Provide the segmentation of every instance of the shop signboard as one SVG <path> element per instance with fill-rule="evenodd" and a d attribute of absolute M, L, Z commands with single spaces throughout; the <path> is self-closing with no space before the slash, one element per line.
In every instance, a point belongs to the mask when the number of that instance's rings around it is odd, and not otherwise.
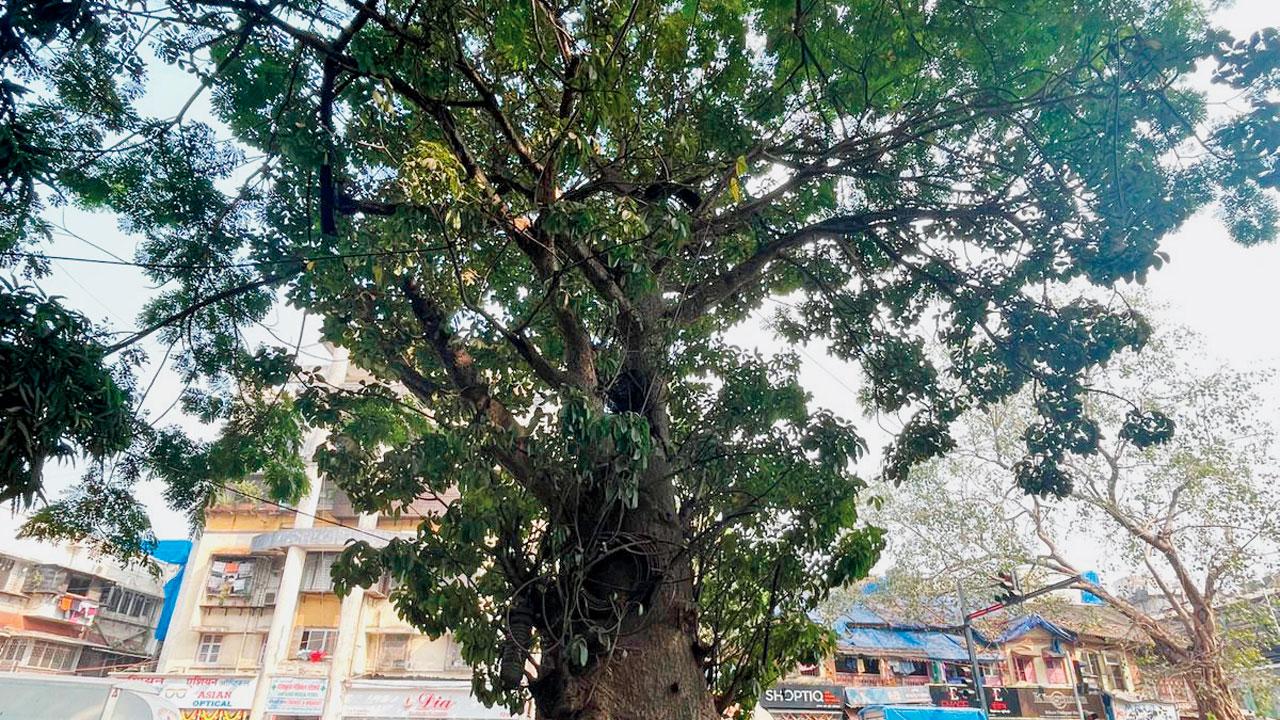
<path fill-rule="evenodd" d="M 184 717 L 195 714 L 187 710 L 224 711 L 223 715 L 233 717 L 239 714 L 231 711 L 242 711 L 246 714 L 251 707 L 256 683 L 255 679 L 244 677 L 138 675 L 129 674 L 115 677 L 159 687 L 161 697 L 169 700 L 182 710 Z"/>
<path fill-rule="evenodd" d="M 853 687 L 846 687 L 844 691 L 846 705 L 850 707 L 863 707 L 871 705 L 898 704 L 922 704 L 927 705 L 932 703 L 932 697 L 929 687 L 922 685 L 915 686 Z"/>
<path fill-rule="evenodd" d="M 1022 716 L 1020 697 L 1014 689 L 1000 686 L 984 686 L 984 692 L 987 703 L 988 715 L 994 717 L 1013 717 Z M 940 707 L 965 708 L 969 707 L 980 708 L 977 697 L 965 697 L 963 693 L 964 687 L 959 685 L 930 685 L 929 691 L 933 704 Z"/>
<path fill-rule="evenodd" d="M 413 683 L 389 681 L 357 681 L 351 683 L 345 693 L 343 707 L 343 718 L 380 718 L 449 719 L 484 720 L 510 720 L 512 714 L 500 707 L 488 708 L 472 695 L 469 683 L 462 682 L 456 683 L 439 682 Z"/>
<path fill-rule="evenodd" d="M 1177 706 L 1169 703 L 1152 700 L 1144 700 L 1132 702 L 1113 696 L 1112 705 L 1115 720 L 1178 720 L 1179 716 Z"/>
<path fill-rule="evenodd" d="M 266 713 L 273 714 L 303 716 L 318 716 L 322 713 L 327 686 L 327 678 L 276 676 L 271 679 L 266 701 Z"/>
<path fill-rule="evenodd" d="M 796 685 L 779 685 L 765 691 L 761 699 L 761 706 L 768 710 L 819 710 L 842 711 L 844 706 L 845 687 L 830 685 Z"/>
<path fill-rule="evenodd" d="M 1018 688 L 1017 693 L 1023 716 L 1054 719 L 1073 720 L 1079 717 L 1074 690 L 1070 688 Z M 1087 693 L 1080 697 L 1080 702 L 1086 716 L 1092 713 L 1097 713 L 1099 717 L 1105 717 L 1106 713 L 1100 693 Z"/>

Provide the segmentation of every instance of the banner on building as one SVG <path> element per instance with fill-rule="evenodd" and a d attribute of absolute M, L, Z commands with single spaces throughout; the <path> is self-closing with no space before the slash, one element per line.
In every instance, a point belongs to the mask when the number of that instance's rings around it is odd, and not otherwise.
<path fill-rule="evenodd" d="M 514 716 L 502 707 L 488 708 L 471 694 L 470 682 L 435 682 L 353 681 L 344 693 L 343 718 L 396 718 L 490 720 L 509 720 Z"/>
<path fill-rule="evenodd" d="M 923 704 L 927 705 L 932 703 L 932 696 L 930 690 L 927 686 L 920 685 L 916 686 L 855 687 L 846 687 L 844 690 L 845 704 L 851 707 L 861 707 L 880 704 Z"/>
<path fill-rule="evenodd" d="M 1113 696 L 1112 705 L 1115 720 L 1178 720 L 1179 714 L 1176 705 L 1169 703 L 1151 700 L 1131 702 Z"/>
<path fill-rule="evenodd" d="M 1014 689 L 997 686 L 984 686 L 984 693 L 987 704 L 988 715 L 995 717 L 1017 717 L 1024 716 L 1018 693 Z M 964 687 L 957 685 L 930 685 L 928 691 L 934 705 L 941 707 L 964 708 L 979 708 L 978 698 L 974 697 L 965 697 L 962 691 Z"/>
<path fill-rule="evenodd" d="M 266 701 L 266 713 L 273 714 L 304 716 L 318 716 L 322 713 L 328 682 L 326 678 L 277 676 L 271 679 Z"/>
<path fill-rule="evenodd" d="M 252 703 L 256 682 L 254 678 L 240 677 L 189 676 L 168 676 L 151 674 L 117 676 L 127 680 L 161 687 L 160 696 L 173 702 L 183 713 L 184 720 L 239 720 L 236 711 L 243 711 L 245 718 Z M 208 711 L 205 715 L 195 714 L 194 711 Z"/>
<path fill-rule="evenodd" d="M 181 709 L 180 714 L 181 720 L 249 720 L 250 710 L 246 709 L 230 710 L 215 710 Z"/>

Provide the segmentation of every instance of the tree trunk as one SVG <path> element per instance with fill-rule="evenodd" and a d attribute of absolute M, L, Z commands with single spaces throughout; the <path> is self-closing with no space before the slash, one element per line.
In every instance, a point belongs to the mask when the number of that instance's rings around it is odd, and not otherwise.
<path fill-rule="evenodd" d="M 1192 688 L 1195 695 L 1200 720 L 1244 720 L 1245 716 L 1232 693 L 1233 684 L 1219 663 L 1207 662 L 1198 667 L 1197 686 Z"/>
<path fill-rule="evenodd" d="M 693 637 L 670 618 L 665 618 L 621 639 L 613 656 L 597 660 L 594 665 L 579 673 L 554 673 L 557 687 L 550 693 L 534 691 L 538 720 L 717 720 L 718 716 L 700 664 L 693 653 Z"/>

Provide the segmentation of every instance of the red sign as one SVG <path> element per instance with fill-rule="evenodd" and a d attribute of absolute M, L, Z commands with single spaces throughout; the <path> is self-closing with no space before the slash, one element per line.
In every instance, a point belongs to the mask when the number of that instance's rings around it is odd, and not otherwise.
<path fill-rule="evenodd" d="M 408 711 L 447 711 L 452 709 L 455 703 L 452 698 L 429 691 L 425 691 L 415 694 L 410 694 L 404 698 L 404 709 Z"/>

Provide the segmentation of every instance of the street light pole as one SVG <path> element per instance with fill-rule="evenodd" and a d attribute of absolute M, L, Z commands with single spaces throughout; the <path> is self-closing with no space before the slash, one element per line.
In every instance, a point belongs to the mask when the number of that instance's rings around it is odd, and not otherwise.
<path fill-rule="evenodd" d="M 1015 581 L 1013 595 L 987 607 L 971 612 L 966 612 L 966 603 L 962 584 L 957 581 L 957 590 L 963 622 L 963 629 L 976 693 L 984 720 L 990 720 L 985 697 L 985 688 L 976 652 L 972 620 L 1055 590 L 1068 587 L 1081 580 L 1081 576 L 1076 575 L 1025 594 L 1018 594 Z M 1085 720 L 1078 692 L 1076 688 L 1076 703 L 1081 716 L 1081 720 Z"/>
<path fill-rule="evenodd" d="M 984 683 L 976 651 L 974 634 L 972 626 L 972 618 L 968 612 L 962 584 L 957 583 L 957 591 L 960 603 L 960 608 L 963 618 L 963 629 L 966 647 L 971 667 L 971 674 L 979 706 L 983 716 L 984 720 L 990 720 L 986 700 Z"/>
<path fill-rule="evenodd" d="M 977 697 L 983 717 L 989 720 L 989 714 L 986 700 L 985 685 L 976 653 L 973 628 L 970 620 L 966 618 L 964 624 L 964 633 Z"/>

